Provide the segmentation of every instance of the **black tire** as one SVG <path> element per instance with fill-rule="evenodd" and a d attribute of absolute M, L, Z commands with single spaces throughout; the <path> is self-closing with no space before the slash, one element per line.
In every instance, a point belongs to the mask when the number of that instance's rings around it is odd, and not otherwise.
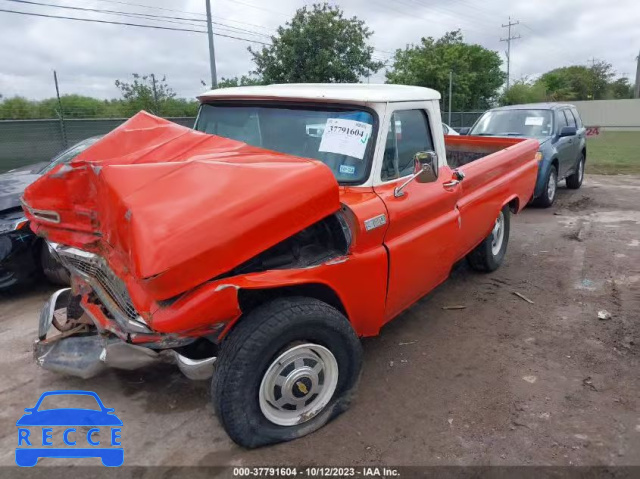
<path fill-rule="evenodd" d="M 576 171 L 571 175 L 566 178 L 566 184 L 567 188 L 572 189 L 578 189 L 581 187 L 584 177 L 585 157 L 583 153 L 581 153 L 579 160 L 576 166 Z"/>
<path fill-rule="evenodd" d="M 544 187 L 542 194 L 534 200 L 534 205 L 545 208 L 552 206 L 555 201 L 557 194 L 557 184 L 558 174 L 557 169 L 553 164 L 549 171 Z M 551 181 L 555 182 L 556 187 L 552 189 L 552 194 L 549 190 L 549 185 Z"/>
<path fill-rule="evenodd" d="M 53 284 L 60 285 L 70 285 L 70 277 L 69 273 L 66 269 L 51 253 L 46 243 L 43 241 L 41 246 L 40 261 L 42 271 L 46 279 Z"/>
<path fill-rule="evenodd" d="M 495 271 L 499 268 L 503 261 L 506 254 L 510 231 L 510 210 L 507 204 L 500 210 L 503 218 L 503 236 L 501 246 L 495 255 L 493 251 L 494 230 L 472 251 L 466 257 L 467 261 L 471 268 L 477 271 L 486 273 Z"/>
<path fill-rule="evenodd" d="M 233 441 L 246 448 L 253 448 L 295 439 L 316 431 L 348 408 L 359 377 L 362 364 L 362 350 L 360 342 L 349 322 L 338 310 L 319 300 L 303 297 L 277 298 L 258 307 L 241 320 L 222 343 L 212 384 L 212 398 L 214 407 L 224 428 Z M 302 342 L 308 342 L 325 347 L 333 354 L 338 366 L 338 377 L 335 391 L 326 406 L 313 417 L 300 424 L 289 426 L 278 425 L 266 418 L 261 409 L 259 401 L 260 388 L 263 377 L 274 360 L 291 347 Z"/>

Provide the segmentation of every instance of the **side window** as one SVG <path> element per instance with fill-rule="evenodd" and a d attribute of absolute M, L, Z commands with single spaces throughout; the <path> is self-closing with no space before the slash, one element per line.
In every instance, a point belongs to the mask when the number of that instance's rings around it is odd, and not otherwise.
<path fill-rule="evenodd" d="M 574 117 L 570 110 L 566 109 L 568 110 L 564 110 L 564 113 L 566 117 L 568 124 L 568 126 L 576 127 L 577 128 L 576 122 Z"/>
<path fill-rule="evenodd" d="M 573 115 L 575 119 L 577 128 L 582 128 L 583 125 L 579 114 L 576 108 L 571 108 L 571 110 L 570 110 Z"/>
<path fill-rule="evenodd" d="M 383 181 L 387 181 L 413 174 L 414 170 L 414 155 L 421 151 L 433 150 L 433 143 L 427 116 L 423 110 L 405 110 L 393 112 L 386 140 L 381 176 Z"/>
<path fill-rule="evenodd" d="M 563 127 L 568 126 L 568 122 L 565 116 L 563 111 L 557 111 L 556 113 L 557 127 L 557 132 L 559 133 L 562 129 Z"/>

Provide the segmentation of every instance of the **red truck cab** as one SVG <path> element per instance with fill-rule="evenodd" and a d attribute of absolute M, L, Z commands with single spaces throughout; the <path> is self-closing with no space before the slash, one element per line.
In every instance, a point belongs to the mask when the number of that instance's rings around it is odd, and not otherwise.
<path fill-rule="evenodd" d="M 181 370 L 194 379 L 213 378 L 213 401 L 221 422 L 234 441 L 249 448 L 293 439 L 313 432 L 348 407 L 362 366 L 360 337 L 378 335 L 381 327 L 446 279 L 455 263 L 466 257 L 472 268 L 489 273 L 501 265 L 507 249 L 511 214 L 519 212 L 531 199 L 537 175 L 537 140 L 443 136 L 438 93 L 427 88 L 391 85 L 320 85 L 306 84 L 222 89 L 204 93 L 194 131 L 141 112 L 65 166 L 55 169 L 26 190 L 23 203 L 34 230 L 48 239 L 72 274 L 72 288 L 55 293 L 43 310 L 35 353 L 38 364 L 47 369 L 89 378 L 107 366 L 131 368 L 150 363 L 163 350 L 172 350 Z M 49 337 L 52 323 L 65 337 Z M 66 308 L 66 318 L 55 317 L 54 311 Z"/>

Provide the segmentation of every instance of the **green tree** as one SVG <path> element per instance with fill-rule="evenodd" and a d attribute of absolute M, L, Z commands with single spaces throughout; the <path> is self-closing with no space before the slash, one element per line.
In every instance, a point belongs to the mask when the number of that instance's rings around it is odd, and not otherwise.
<path fill-rule="evenodd" d="M 526 77 L 522 79 L 514 82 L 502 95 L 500 99 L 500 105 L 510 105 L 532 103 L 543 102 L 547 100 L 546 90 L 543 84 L 529 81 Z"/>
<path fill-rule="evenodd" d="M 36 103 L 23 97 L 15 96 L 16 97 L 6 98 L 0 103 L 0 119 L 26 119 L 39 118 Z"/>
<path fill-rule="evenodd" d="M 366 27 L 364 22 L 356 17 L 345 18 L 341 9 L 337 6 L 315 4 L 309 9 L 305 6 L 297 11 L 292 19 L 283 26 L 279 27 L 276 35 L 272 37 L 272 44 L 256 51 L 249 49 L 256 66 L 254 73 L 263 79 L 264 83 L 324 82 L 346 83 L 356 82 L 362 77 L 378 71 L 384 65 L 372 59 L 374 48 L 366 43 L 373 32 Z"/>
<path fill-rule="evenodd" d="M 610 89 L 610 83 L 615 74 L 611 64 L 601 61 L 595 63 L 590 67 L 581 65 L 577 65 L 555 69 L 542 75 L 538 82 L 544 86 L 551 100 L 556 101 L 573 101 L 605 99 Z"/>
<path fill-rule="evenodd" d="M 56 118 L 59 113 L 61 103 L 62 106 L 62 113 L 65 118 L 92 118 L 107 117 L 108 103 L 107 101 L 80 95 L 62 95 L 59 105 L 57 98 L 46 99 L 38 102 L 38 109 L 40 117 Z"/>
<path fill-rule="evenodd" d="M 633 85 L 631 85 L 628 79 L 623 77 L 614 81 L 609 84 L 609 92 L 608 96 L 612 99 L 632 99 L 634 94 Z"/>
<path fill-rule="evenodd" d="M 449 72 L 453 71 L 453 92 L 452 105 L 454 110 L 459 111 L 489 108 L 493 102 L 506 78 L 506 74 L 501 69 L 502 61 L 498 53 L 487 49 L 479 45 L 468 44 L 464 42 L 462 33 L 458 30 L 447 33 L 436 41 L 433 37 L 422 38 L 420 45 L 409 45 L 403 50 L 396 50 L 391 69 L 386 74 L 387 82 L 392 83 L 414 85 L 432 88 L 441 92 L 449 92 Z"/>
<path fill-rule="evenodd" d="M 225 88 L 243 86 L 263 85 L 264 81 L 260 78 L 250 76 L 242 75 L 241 77 L 225 78 L 223 77 L 218 83 L 218 88 Z"/>
<path fill-rule="evenodd" d="M 126 103 L 126 113 L 133 114 L 138 111 L 145 110 L 158 115 L 166 115 L 167 106 L 170 99 L 175 98 L 176 94 L 166 81 L 166 75 L 158 79 L 154 74 L 142 75 L 133 72 L 133 81 L 129 83 L 121 80 L 116 80 L 115 85 L 120 91 Z"/>

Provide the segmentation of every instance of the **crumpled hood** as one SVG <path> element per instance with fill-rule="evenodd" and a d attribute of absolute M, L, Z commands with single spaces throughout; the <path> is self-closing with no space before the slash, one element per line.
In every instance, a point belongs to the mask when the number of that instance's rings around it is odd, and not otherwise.
<path fill-rule="evenodd" d="M 291 156 L 250 146 L 240 142 L 195 131 L 144 112 L 140 112 L 75 158 L 70 164 L 56 168 L 26 189 L 24 197 L 33 230 L 53 241 L 102 254 L 118 275 L 131 274 L 144 283 L 155 299 L 166 299 L 188 290 L 231 269 L 339 209 L 339 187 L 330 169 L 320 162 Z M 48 221 L 37 210 L 53 211 L 61 217 L 59 223 Z"/>

